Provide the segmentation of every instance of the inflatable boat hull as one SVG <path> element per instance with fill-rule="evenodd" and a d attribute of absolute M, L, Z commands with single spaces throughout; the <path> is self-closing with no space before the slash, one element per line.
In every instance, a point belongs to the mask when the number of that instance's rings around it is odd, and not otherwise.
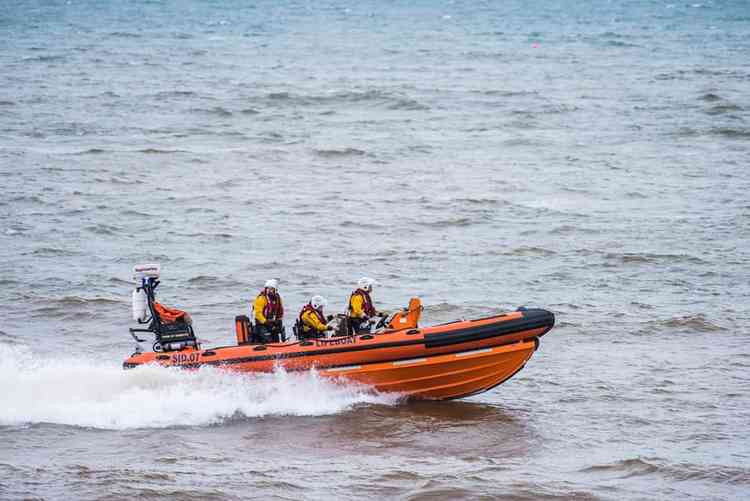
<path fill-rule="evenodd" d="M 411 398 L 432 399 L 460 398 L 488 390 L 504 382 L 524 367 L 539 345 L 539 339 L 554 326 L 554 315 L 546 310 L 535 309 L 513 312 L 482 319 L 462 321 L 416 329 L 388 331 L 380 334 L 331 338 L 279 344 L 231 346 L 198 350 L 191 348 L 169 353 L 136 353 L 124 362 L 125 369 L 149 363 L 188 368 L 196 368 L 207 365 L 245 372 L 269 372 L 280 366 L 289 371 L 317 369 L 322 376 L 349 380 L 372 386 L 378 391 L 399 393 Z"/>

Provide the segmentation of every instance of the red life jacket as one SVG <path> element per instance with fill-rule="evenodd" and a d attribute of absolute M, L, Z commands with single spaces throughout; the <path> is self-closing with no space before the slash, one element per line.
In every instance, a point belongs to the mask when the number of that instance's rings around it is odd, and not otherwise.
<path fill-rule="evenodd" d="M 263 313 L 264 317 L 270 322 L 282 319 L 284 311 L 281 299 L 278 293 L 268 293 L 266 289 L 263 289 L 260 294 L 266 298 L 266 305 L 264 306 Z"/>
<path fill-rule="evenodd" d="M 349 304 L 351 313 L 351 302 L 355 295 L 360 295 L 363 299 L 363 307 L 365 315 L 369 317 L 372 317 L 376 315 L 376 311 L 369 293 L 366 291 L 359 288 L 353 292 L 350 298 Z"/>
<path fill-rule="evenodd" d="M 326 319 L 320 311 L 316 309 L 309 303 L 304 306 L 299 315 L 298 320 L 299 324 L 303 326 L 303 329 L 308 330 L 312 329 L 317 330 L 312 326 L 305 324 L 303 320 L 303 315 L 307 312 L 312 311 L 316 316 L 319 321 L 324 325 L 326 324 Z"/>

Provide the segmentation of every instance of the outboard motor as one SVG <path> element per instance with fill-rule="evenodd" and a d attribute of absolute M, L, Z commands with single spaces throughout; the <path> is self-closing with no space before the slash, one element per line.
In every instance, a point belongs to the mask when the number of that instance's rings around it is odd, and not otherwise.
<path fill-rule="evenodd" d="M 154 351 L 173 351 L 180 350 L 186 347 L 199 347 L 192 328 L 190 317 L 186 312 L 172 308 L 165 307 L 155 301 L 155 290 L 159 284 L 160 264 L 135 265 L 133 271 L 134 279 L 141 284 L 132 292 L 132 319 L 140 324 L 148 324 L 147 328 L 131 328 L 130 333 L 137 342 L 145 342 L 136 336 L 135 332 L 149 332 L 154 333 L 156 340 L 153 345 Z"/>

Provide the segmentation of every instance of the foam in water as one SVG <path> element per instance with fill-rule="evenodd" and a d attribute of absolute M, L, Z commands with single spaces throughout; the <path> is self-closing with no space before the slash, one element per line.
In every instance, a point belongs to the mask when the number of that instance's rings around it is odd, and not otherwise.
<path fill-rule="evenodd" d="M 365 387 L 338 383 L 318 376 L 315 372 L 289 373 L 280 370 L 272 374 L 239 374 L 208 367 L 193 371 L 151 366 L 124 371 L 118 362 L 105 364 L 83 359 L 43 359 L 36 356 L 26 347 L 0 344 L 0 425 L 19 425 L 31 423 L 49 423 L 110 429 L 205 425 L 219 423 L 226 419 L 239 416 L 254 417 L 273 415 L 316 416 L 342 412 L 357 404 L 370 403 L 393 405 L 399 400 L 397 396 L 378 394 Z"/>

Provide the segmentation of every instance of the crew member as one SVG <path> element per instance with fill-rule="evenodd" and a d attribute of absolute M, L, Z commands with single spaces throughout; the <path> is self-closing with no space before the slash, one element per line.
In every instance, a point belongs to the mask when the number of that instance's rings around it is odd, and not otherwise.
<path fill-rule="evenodd" d="M 270 279 L 266 281 L 264 288 L 255 299 L 254 306 L 255 330 L 254 334 L 257 342 L 264 343 L 282 341 L 283 324 L 282 320 L 284 312 L 282 300 L 278 292 L 278 280 L 274 279 Z"/>
<path fill-rule="evenodd" d="M 370 294 L 375 281 L 374 279 L 367 277 L 363 277 L 358 280 L 357 284 L 358 288 L 351 294 L 348 307 L 350 323 L 355 333 L 369 332 L 370 323 L 370 319 L 381 314 L 376 311 Z"/>
<path fill-rule="evenodd" d="M 325 337 L 326 331 L 333 330 L 333 327 L 327 325 L 327 321 L 330 321 L 333 317 L 326 318 L 323 313 L 323 309 L 327 303 L 326 299 L 319 295 L 315 295 L 311 299 L 302 309 L 298 318 L 298 337 L 301 339 Z"/>

